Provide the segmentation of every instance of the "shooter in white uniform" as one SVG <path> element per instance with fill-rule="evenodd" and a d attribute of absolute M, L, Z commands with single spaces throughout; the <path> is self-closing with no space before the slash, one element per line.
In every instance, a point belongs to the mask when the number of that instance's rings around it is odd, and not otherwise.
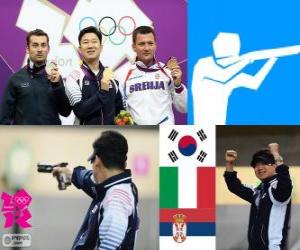
<path fill-rule="evenodd" d="M 173 103 L 175 107 L 179 112 L 185 113 L 187 108 L 187 91 L 185 86 L 182 82 L 182 72 L 175 58 L 170 59 L 167 65 L 157 61 L 155 57 L 156 47 L 156 36 L 154 30 L 148 26 L 140 26 L 133 31 L 133 49 L 137 55 L 135 63 L 129 66 L 122 78 L 118 79 L 120 83 L 124 98 L 127 109 L 131 114 L 136 124 L 141 125 L 175 124 L 174 114 L 172 108 Z"/>

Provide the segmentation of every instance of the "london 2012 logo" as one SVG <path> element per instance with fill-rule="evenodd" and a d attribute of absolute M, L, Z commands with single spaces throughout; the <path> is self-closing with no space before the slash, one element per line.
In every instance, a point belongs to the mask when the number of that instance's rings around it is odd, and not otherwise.
<path fill-rule="evenodd" d="M 8 228 L 13 227 L 15 223 L 16 224 L 21 228 L 30 228 L 31 224 L 27 221 L 32 217 L 29 210 L 29 206 L 32 200 L 31 196 L 23 189 L 22 189 L 11 195 L 5 192 L 2 192 L 1 197 L 3 201 L 2 208 L 1 210 L 2 214 L 5 218 L 4 228 Z"/>

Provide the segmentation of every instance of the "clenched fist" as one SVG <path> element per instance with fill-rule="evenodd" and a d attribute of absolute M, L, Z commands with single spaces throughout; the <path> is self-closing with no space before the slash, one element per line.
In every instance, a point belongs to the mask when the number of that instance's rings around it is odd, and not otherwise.
<path fill-rule="evenodd" d="M 234 162 L 237 158 L 237 152 L 233 150 L 226 150 L 225 156 L 226 166 L 226 171 L 233 172 L 233 164 Z"/>
<path fill-rule="evenodd" d="M 270 143 L 268 146 L 268 147 L 273 155 L 275 154 L 279 154 L 279 144 L 277 143 Z"/>
<path fill-rule="evenodd" d="M 237 152 L 233 150 L 227 150 L 225 156 L 225 161 L 227 162 L 229 162 L 233 163 L 237 158 Z"/>
<path fill-rule="evenodd" d="M 277 166 L 283 164 L 283 159 L 279 152 L 279 144 L 277 143 L 270 143 L 268 146 L 269 149 L 273 155 L 275 159 L 276 163 Z"/>

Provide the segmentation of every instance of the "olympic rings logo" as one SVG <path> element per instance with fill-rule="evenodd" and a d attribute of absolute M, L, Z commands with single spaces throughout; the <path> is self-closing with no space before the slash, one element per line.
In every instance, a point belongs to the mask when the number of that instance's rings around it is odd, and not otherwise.
<path fill-rule="evenodd" d="M 107 39 L 108 38 L 111 44 L 116 45 L 122 45 L 126 40 L 126 38 L 132 34 L 136 27 L 136 22 L 134 18 L 130 16 L 124 16 L 120 18 L 118 22 L 113 18 L 109 16 L 105 16 L 100 19 L 98 23 L 97 22 L 94 18 L 90 16 L 86 16 L 81 19 L 79 23 L 79 30 L 80 32 L 83 28 L 88 26 L 88 25 L 82 26 L 90 21 L 91 23 L 90 25 L 96 27 L 101 33 L 104 37 L 103 42 L 104 44 Z M 122 37 L 122 38 L 118 40 L 111 38 L 118 33 L 119 33 Z M 128 27 L 128 22 L 130 22 L 132 27 L 132 31 L 131 29 L 129 33 L 124 26 Z M 123 23 L 127 22 L 127 25 Z M 109 26 L 108 23 L 112 23 Z"/>
<path fill-rule="evenodd" d="M 18 205 L 23 204 L 24 205 L 28 203 L 30 199 L 29 197 L 14 197 L 14 200 Z"/>

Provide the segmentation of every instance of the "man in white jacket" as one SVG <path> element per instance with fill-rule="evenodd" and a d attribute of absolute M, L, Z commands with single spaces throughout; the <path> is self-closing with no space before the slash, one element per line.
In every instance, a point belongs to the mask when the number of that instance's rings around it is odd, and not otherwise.
<path fill-rule="evenodd" d="M 182 72 L 179 66 L 175 61 L 171 67 L 167 67 L 162 63 L 157 61 L 155 57 L 156 47 L 156 36 L 154 30 L 148 26 L 140 26 L 133 31 L 133 44 L 132 46 L 137 55 L 135 63 L 127 68 L 123 77 L 119 80 L 123 94 L 127 110 L 130 112 L 136 124 L 141 125 L 175 124 L 174 113 L 173 115 L 172 104 L 174 104 L 175 108 L 180 112 L 185 113 L 187 108 L 187 91 L 185 86 L 182 82 Z"/>

